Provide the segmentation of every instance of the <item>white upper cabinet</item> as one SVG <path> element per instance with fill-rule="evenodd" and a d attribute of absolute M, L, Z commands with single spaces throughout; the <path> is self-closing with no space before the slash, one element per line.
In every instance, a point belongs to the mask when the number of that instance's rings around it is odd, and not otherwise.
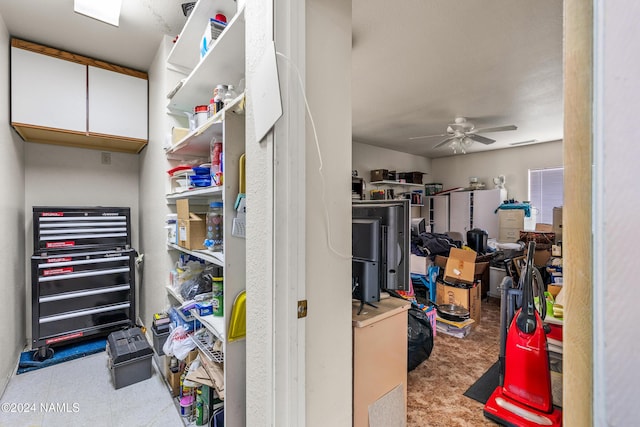
<path fill-rule="evenodd" d="M 148 141 L 148 82 L 146 73 L 45 46 L 17 39 L 11 39 L 11 125 L 25 141 L 121 152 L 139 153 Z"/>
<path fill-rule="evenodd" d="M 28 124 L 51 128 L 82 132 L 86 131 L 86 66 L 80 64 L 18 48 L 12 47 L 11 74 L 11 120 L 15 123 Z"/>
<path fill-rule="evenodd" d="M 88 132 L 94 133 L 142 139 L 148 139 L 148 115 L 147 111 L 148 87 L 147 80 L 140 78 L 91 66 L 88 66 Z"/>

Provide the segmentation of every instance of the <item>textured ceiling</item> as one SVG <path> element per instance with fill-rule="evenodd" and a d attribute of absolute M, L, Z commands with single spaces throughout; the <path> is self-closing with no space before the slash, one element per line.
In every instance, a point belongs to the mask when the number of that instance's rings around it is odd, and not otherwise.
<path fill-rule="evenodd" d="M 512 143 L 532 140 L 545 141 L 561 139 L 563 134 L 562 67 L 562 1 L 496 0 L 487 1 L 411 0 L 391 3 L 381 0 L 353 0 L 353 73 L 352 92 L 354 141 L 432 157 L 451 155 L 453 151 L 446 146 L 435 150 L 431 148 L 445 138 L 438 137 L 409 141 L 410 137 L 445 133 L 448 124 L 458 116 L 465 117 L 479 128 L 513 124 L 519 128 L 515 131 L 480 134 L 497 140 L 490 145 L 474 143 L 469 151 L 510 147 Z"/>
<path fill-rule="evenodd" d="M 0 13 L 11 35 L 20 38 L 136 69 L 147 71 L 154 57 L 163 35 L 175 36 L 180 32 L 186 20 L 181 8 L 181 0 L 123 0 L 119 27 L 112 26 L 73 12 L 74 0 L 0 0 Z"/>
<path fill-rule="evenodd" d="M 443 133 L 456 116 L 466 117 L 478 128 L 514 124 L 519 128 L 515 131 L 480 134 L 497 140 L 490 145 L 474 143 L 467 152 L 510 147 L 512 143 L 534 140 L 541 142 L 562 139 L 563 112 L 562 93 L 562 0 L 496 0 L 405 0 L 391 3 L 383 0 L 353 0 L 353 57 L 352 70 L 353 140 L 405 152 L 431 157 L 449 156 L 453 152 L 446 146 L 433 150 L 433 146 L 443 139 L 438 137 L 410 141 L 410 137 Z M 17 37 L 141 70 L 148 70 L 163 35 L 176 36 L 186 21 L 179 0 L 124 0 L 119 28 L 73 13 L 73 0 L 0 0 L 0 13 L 11 35 Z"/>

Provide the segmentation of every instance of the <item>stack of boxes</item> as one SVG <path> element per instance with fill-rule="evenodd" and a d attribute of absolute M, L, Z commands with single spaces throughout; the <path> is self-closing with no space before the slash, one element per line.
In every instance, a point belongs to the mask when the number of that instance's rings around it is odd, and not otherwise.
<path fill-rule="evenodd" d="M 470 332 L 472 326 L 479 324 L 481 319 L 481 284 L 480 280 L 489 264 L 488 262 L 476 263 L 477 253 L 471 250 L 452 248 L 449 257 L 436 256 L 435 265 L 444 269 L 443 280 L 438 280 L 436 292 L 436 305 L 451 304 L 459 305 L 469 310 L 469 319 L 462 322 L 455 322 L 437 317 L 437 331 L 462 338 Z"/>

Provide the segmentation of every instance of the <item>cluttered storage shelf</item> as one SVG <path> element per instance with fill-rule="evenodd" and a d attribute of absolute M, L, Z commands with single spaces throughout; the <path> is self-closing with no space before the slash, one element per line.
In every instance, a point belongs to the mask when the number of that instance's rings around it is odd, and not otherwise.
<path fill-rule="evenodd" d="M 166 198 L 167 206 L 175 212 L 167 216 L 167 246 L 173 265 L 166 265 L 171 279 L 165 290 L 170 307 L 166 316 L 174 328 L 167 336 L 167 349 L 176 356 L 172 344 L 179 341 L 172 335 L 179 325 L 183 335 L 188 337 L 190 350 L 177 364 L 171 354 L 166 355 L 165 378 L 186 422 L 198 422 L 201 411 L 188 406 L 189 394 L 208 395 L 211 408 L 224 413 L 224 426 L 243 426 L 245 422 L 245 328 L 244 303 L 245 299 L 244 164 L 245 138 L 244 93 L 244 8 L 238 9 L 234 0 L 200 0 L 193 7 L 185 25 L 167 59 L 167 68 L 171 75 L 179 74 L 174 87 L 168 95 L 167 115 L 172 125 L 170 139 L 164 147 L 169 166 Z M 196 384 L 192 388 L 180 386 L 181 375 Z"/>

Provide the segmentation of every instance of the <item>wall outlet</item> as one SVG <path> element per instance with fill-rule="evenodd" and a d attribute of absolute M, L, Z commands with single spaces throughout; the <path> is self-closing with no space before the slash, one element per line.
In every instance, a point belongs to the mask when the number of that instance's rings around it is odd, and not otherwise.
<path fill-rule="evenodd" d="M 110 165 L 111 163 L 111 153 L 109 152 L 102 152 L 101 155 L 101 164 L 106 165 Z"/>

